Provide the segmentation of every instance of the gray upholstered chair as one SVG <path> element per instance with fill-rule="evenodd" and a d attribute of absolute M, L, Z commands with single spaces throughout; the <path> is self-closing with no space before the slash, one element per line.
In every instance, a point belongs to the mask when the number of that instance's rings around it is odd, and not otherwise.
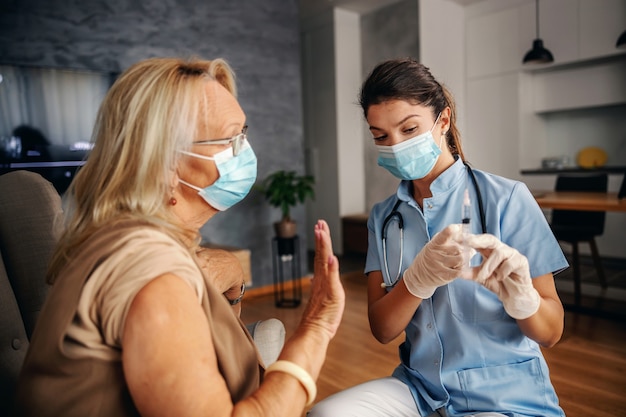
<path fill-rule="evenodd" d="M 29 339 L 48 290 L 45 280 L 47 265 L 60 233 L 62 224 L 62 213 L 61 198 L 51 183 L 38 174 L 27 171 L 15 171 L 0 176 L 0 415 L 9 415 L 13 400 L 15 384 L 29 344 Z M 261 356 L 266 366 L 275 361 L 283 347 L 285 336 L 285 329 L 282 322 L 276 319 L 269 319 L 252 323 L 247 326 L 259 350 Z"/>
<path fill-rule="evenodd" d="M 0 411 L 9 410 L 12 403 L 15 383 L 29 344 L 29 340 L 48 289 L 45 279 L 47 265 L 57 240 L 62 211 L 60 197 L 53 185 L 38 174 L 26 171 L 15 171 L 0 176 Z"/>

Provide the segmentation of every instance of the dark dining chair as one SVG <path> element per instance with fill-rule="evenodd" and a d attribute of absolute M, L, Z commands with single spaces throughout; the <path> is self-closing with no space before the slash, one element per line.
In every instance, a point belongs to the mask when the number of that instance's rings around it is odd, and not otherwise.
<path fill-rule="evenodd" d="M 572 262 L 575 298 L 575 304 L 579 306 L 581 295 L 581 283 L 580 260 L 578 242 L 588 242 L 599 281 L 603 288 L 607 287 L 605 275 L 597 247 L 595 237 L 603 235 L 606 213 L 593 211 L 558 210 L 554 209 L 552 213 L 551 227 L 557 240 L 568 243 L 572 245 Z M 586 173 L 575 175 L 562 175 L 557 176 L 555 191 L 577 191 L 606 193 L 608 186 L 608 173 Z"/>

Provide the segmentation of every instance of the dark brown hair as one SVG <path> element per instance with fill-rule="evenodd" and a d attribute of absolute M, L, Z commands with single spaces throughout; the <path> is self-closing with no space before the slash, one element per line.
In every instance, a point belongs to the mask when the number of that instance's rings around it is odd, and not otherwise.
<path fill-rule="evenodd" d="M 456 125 L 456 110 L 453 97 L 447 88 L 439 83 L 432 75 L 427 67 L 411 58 L 400 58 L 382 62 L 373 69 L 363 84 L 359 96 L 359 102 L 366 118 L 371 105 L 379 104 L 391 100 L 402 100 L 432 108 L 434 118 L 447 107 L 451 109 L 450 122 L 450 127 L 446 134 L 446 142 L 452 154 L 458 154 L 461 159 L 465 160 L 461 146 L 460 133 Z"/>

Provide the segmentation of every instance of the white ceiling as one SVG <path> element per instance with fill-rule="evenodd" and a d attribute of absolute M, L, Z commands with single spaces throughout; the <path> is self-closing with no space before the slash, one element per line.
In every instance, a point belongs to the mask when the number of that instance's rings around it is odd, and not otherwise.
<path fill-rule="evenodd" d="M 333 7 L 337 7 L 362 14 L 381 8 L 399 1 L 401 0 L 298 0 L 301 15 L 308 16 Z"/>
<path fill-rule="evenodd" d="M 300 9 L 300 14 L 301 18 L 311 17 L 333 7 L 337 7 L 362 14 L 365 14 L 392 4 L 402 0 L 298 0 L 298 4 Z M 484 0 L 450 0 L 461 5 L 465 6 L 477 3 Z"/>

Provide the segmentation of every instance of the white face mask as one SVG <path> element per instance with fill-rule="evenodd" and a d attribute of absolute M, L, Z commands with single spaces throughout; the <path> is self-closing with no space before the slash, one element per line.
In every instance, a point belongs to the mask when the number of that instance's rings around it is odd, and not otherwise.
<path fill-rule="evenodd" d="M 179 179 L 181 183 L 193 189 L 197 190 L 200 196 L 210 205 L 218 210 L 223 211 L 231 207 L 243 199 L 249 192 L 256 179 L 257 171 L 257 158 L 247 140 L 242 145 L 242 147 L 237 156 L 233 156 L 233 149 L 230 147 L 216 154 L 212 157 L 186 151 L 179 151 L 187 155 L 202 159 L 215 161 L 220 176 L 214 183 L 206 187 L 201 188 L 183 180 Z"/>
<path fill-rule="evenodd" d="M 439 148 L 433 137 L 432 132 L 438 121 L 441 114 L 440 112 L 432 128 L 428 131 L 405 141 L 391 146 L 376 145 L 379 152 L 378 164 L 388 170 L 391 174 L 400 179 L 405 180 L 411 180 L 424 178 L 434 167 L 442 151 L 440 149 L 445 135 L 442 135 Z"/>

